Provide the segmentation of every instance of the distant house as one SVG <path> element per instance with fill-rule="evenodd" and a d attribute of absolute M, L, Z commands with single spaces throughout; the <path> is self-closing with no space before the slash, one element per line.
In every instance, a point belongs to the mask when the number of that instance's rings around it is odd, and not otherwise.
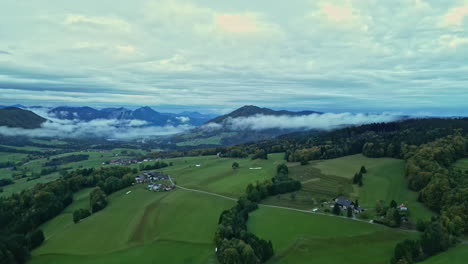
<path fill-rule="evenodd" d="M 346 199 L 343 197 L 341 196 L 336 198 L 332 201 L 334 202 L 343 210 L 347 210 L 347 208 L 352 208 L 354 212 L 355 213 L 359 213 L 364 211 L 366 210 L 362 207 L 358 206 L 356 207 L 354 202 Z M 333 208 L 333 206 L 330 207 Z"/>
<path fill-rule="evenodd" d="M 148 180 L 145 175 L 139 175 L 135 177 L 135 182 L 138 183 L 143 183 L 148 181 Z"/>
<path fill-rule="evenodd" d="M 347 209 L 349 207 L 354 208 L 354 202 L 348 200 L 343 197 L 340 196 L 340 197 L 335 198 L 334 201 L 342 209 Z"/>
<path fill-rule="evenodd" d="M 403 204 L 402 204 L 398 206 L 398 210 L 404 212 L 408 211 L 408 208 Z"/>

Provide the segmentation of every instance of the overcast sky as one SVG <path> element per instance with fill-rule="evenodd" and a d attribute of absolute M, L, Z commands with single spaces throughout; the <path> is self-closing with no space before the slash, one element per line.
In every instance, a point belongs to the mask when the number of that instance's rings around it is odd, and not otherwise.
<path fill-rule="evenodd" d="M 0 104 L 50 105 L 131 106 L 150 105 L 159 110 L 181 110 L 188 109 L 223 112 L 247 104 L 276 108 L 333 111 L 377 112 L 382 111 L 445 114 L 468 114 L 468 1 L 390 0 L 337 1 L 297 0 L 282 1 L 262 0 L 238 0 L 234 1 L 202 0 L 197 1 L 169 0 L 85 0 L 75 1 L 53 0 L 0 0 Z"/>

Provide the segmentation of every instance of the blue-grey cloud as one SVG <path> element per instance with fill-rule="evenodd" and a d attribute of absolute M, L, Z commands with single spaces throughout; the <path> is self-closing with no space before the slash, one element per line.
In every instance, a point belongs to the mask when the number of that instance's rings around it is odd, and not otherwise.
<path fill-rule="evenodd" d="M 138 0 L 117 6 L 108 0 L 98 2 L 85 0 L 75 3 L 54 0 L 47 3 L 8 1 L 0 11 L 0 23 L 14 26 L 2 29 L 2 48 L 8 50 L 9 56 L 0 56 L 0 103 L 7 104 L 21 99 L 32 104 L 127 105 L 144 104 L 156 106 L 189 104 L 200 109 L 231 109 L 244 104 L 256 104 L 264 106 L 288 108 L 293 107 L 334 111 L 401 111 L 438 110 L 445 112 L 461 113 L 468 98 L 468 69 L 465 65 L 468 58 L 468 16 L 459 10 L 468 10 L 468 1 L 397 0 L 384 2 L 323 0 L 316 1 L 300 0 L 285 4 L 264 0 L 254 1 L 241 0 L 229 4 L 213 0 L 190 1 L 182 0 Z"/>

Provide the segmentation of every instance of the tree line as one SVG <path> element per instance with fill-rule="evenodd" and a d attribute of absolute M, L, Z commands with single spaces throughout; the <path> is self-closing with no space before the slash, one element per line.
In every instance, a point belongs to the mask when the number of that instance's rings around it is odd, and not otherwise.
<path fill-rule="evenodd" d="M 214 241 L 217 248 L 216 255 L 219 262 L 223 264 L 247 264 L 264 263 L 274 255 L 273 245 L 271 241 L 267 241 L 258 237 L 247 230 L 247 221 L 250 213 L 258 208 L 258 202 L 271 195 L 299 190 L 301 186 L 300 182 L 293 180 L 288 177 L 288 167 L 284 164 L 277 166 L 277 174 L 271 181 L 267 181 L 260 183 L 258 181 L 255 185 L 251 184 L 247 186 L 245 195 L 241 197 L 233 208 L 223 211 L 219 219 L 217 231 L 216 230 Z"/>

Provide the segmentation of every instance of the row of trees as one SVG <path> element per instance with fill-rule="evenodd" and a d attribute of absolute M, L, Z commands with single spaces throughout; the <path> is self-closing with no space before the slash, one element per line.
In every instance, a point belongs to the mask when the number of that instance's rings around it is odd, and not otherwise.
<path fill-rule="evenodd" d="M 359 186 L 363 186 L 363 174 L 367 173 L 367 171 L 365 167 L 363 166 L 361 166 L 361 168 L 359 172 L 355 173 L 355 174 L 353 178 L 353 184 L 358 184 Z"/>
<path fill-rule="evenodd" d="M 438 219 L 434 218 L 432 222 L 430 222 L 424 232 L 418 240 L 406 240 L 397 244 L 394 251 L 394 255 L 391 260 L 392 264 L 397 264 L 407 263 L 407 264 L 419 262 L 437 254 L 438 253 L 446 250 L 457 243 L 457 239 L 447 230 L 445 228 Z"/>
<path fill-rule="evenodd" d="M 240 198 L 235 206 L 229 210 L 224 210 L 219 219 L 218 226 L 214 239 L 217 249 L 217 257 L 220 263 L 233 264 L 253 264 L 265 262 L 272 257 L 274 253 L 271 241 L 267 241 L 259 238 L 247 230 L 247 222 L 249 213 L 257 209 L 258 205 L 257 203 L 268 196 L 297 190 L 301 187 L 300 182 L 292 180 L 288 177 L 289 169 L 284 163 L 277 167 L 277 174 L 272 180 L 248 185 L 246 189 L 246 195 Z"/>
<path fill-rule="evenodd" d="M 215 234 L 214 242 L 215 242 L 217 249 L 217 257 L 220 263 L 233 264 L 240 263 L 251 264 L 262 263 L 269 259 L 273 254 L 273 247 L 271 241 L 267 241 L 259 238 L 247 230 L 247 222 L 249 213 L 258 208 L 258 204 L 250 200 L 245 197 L 241 197 L 232 209 L 223 211 L 218 222 L 218 228 Z"/>
<path fill-rule="evenodd" d="M 139 167 L 140 171 L 153 170 L 155 170 L 168 167 L 168 166 L 172 166 L 172 164 L 168 164 L 162 161 L 158 161 L 153 164 L 148 164 L 146 165 L 142 164 L 141 163 Z"/>
<path fill-rule="evenodd" d="M 73 155 L 61 156 L 63 157 L 54 158 L 43 164 L 46 166 L 58 166 L 69 163 L 73 162 L 84 161 L 82 160 L 87 160 L 89 159 L 89 155 L 87 154 L 71 154 Z"/>

